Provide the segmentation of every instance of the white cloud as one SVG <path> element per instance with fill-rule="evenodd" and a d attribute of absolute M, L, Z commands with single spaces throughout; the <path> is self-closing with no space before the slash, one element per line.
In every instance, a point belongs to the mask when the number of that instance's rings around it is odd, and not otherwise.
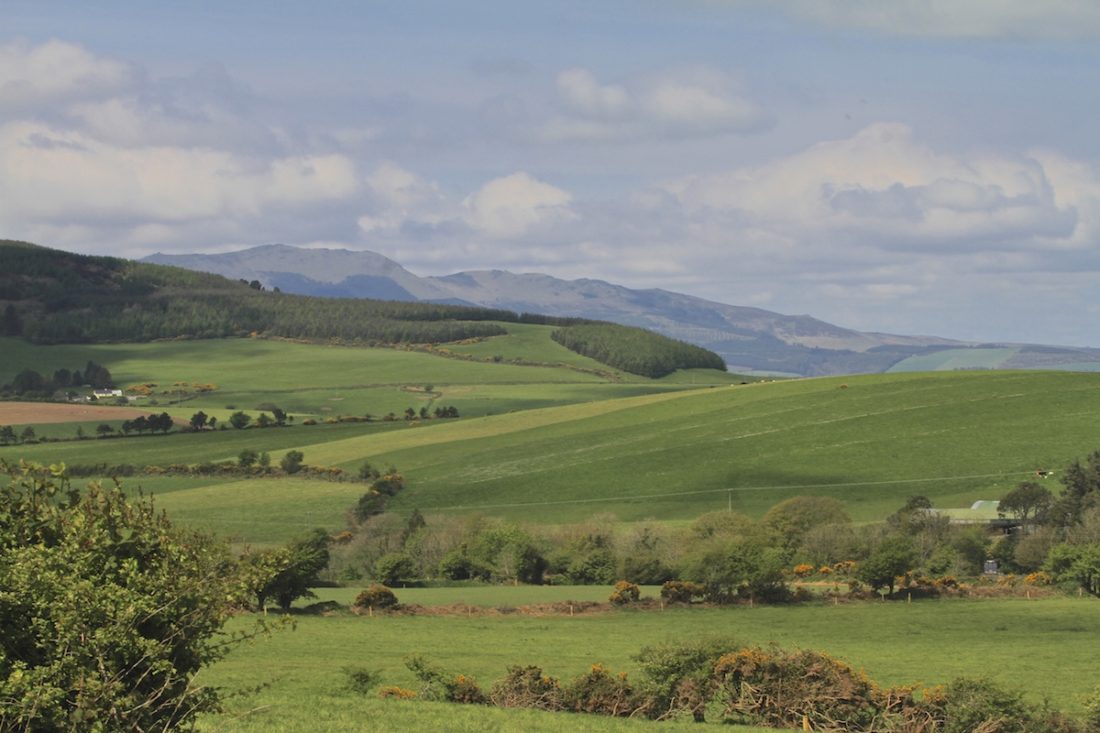
<path fill-rule="evenodd" d="M 758 131 L 770 125 L 770 118 L 759 106 L 744 97 L 733 80 L 726 74 L 707 68 L 685 69 L 633 80 L 628 84 L 603 84 L 587 69 L 575 68 L 560 72 L 556 82 L 562 110 L 543 124 L 538 136 L 546 142 L 626 141 L 665 138 L 702 137 L 730 133 L 744 134 Z"/>
<path fill-rule="evenodd" d="M 1092 0 L 956 0 L 793 0 L 779 7 L 793 14 L 835 27 L 852 27 L 900 35 L 959 38 L 1023 39 L 1042 38 L 1065 39 L 1100 37 L 1100 5 Z"/>
<path fill-rule="evenodd" d="M 523 171 L 491 180 L 463 201 L 467 222 L 476 229 L 495 238 L 519 237 L 538 227 L 543 227 L 573 219 L 574 215 L 569 206 L 573 196 L 566 191 L 538 180 Z"/>
<path fill-rule="evenodd" d="M 272 207 L 295 207 L 351 197 L 358 188 L 353 162 L 339 155 L 305 155 L 258 159 L 212 149 L 198 150 L 167 147 L 123 148 L 82 133 L 59 130 L 40 124 L 20 121 L 0 128 L 0 222 L 10 228 L 29 221 L 56 220 L 89 224 L 127 221 L 137 226 L 156 223 L 186 224 L 195 220 L 219 217 L 256 218 Z"/>
<path fill-rule="evenodd" d="M 761 165 L 714 175 L 685 177 L 666 187 L 689 212 L 710 209 L 738 215 L 746 224 L 799 240 L 843 239 L 882 249 L 965 250 L 1069 247 L 1080 240 L 1079 194 L 1055 193 L 1060 189 L 1051 177 L 1054 172 L 1065 180 L 1073 173 L 1063 167 L 1050 170 L 1035 156 L 1005 156 L 982 153 L 961 155 L 938 152 L 915 140 L 910 128 L 899 124 L 875 124 L 846 139 L 820 143 L 800 153 Z M 1075 190 L 1096 185 L 1095 177 L 1065 185 Z"/>
<path fill-rule="evenodd" d="M 79 46 L 58 40 L 51 40 L 36 46 L 20 40 L 0 46 L 0 108 L 9 112 L 46 103 L 84 99 L 120 91 L 133 85 L 139 75 L 131 65 L 94 56 Z"/>
<path fill-rule="evenodd" d="M 399 230 L 405 223 L 436 225 L 455 215 L 454 206 L 448 202 L 436 183 L 425 180 L 413 173 L 391 162 L 386 162 L 377 167 L 365 180 L 369 200 L 367 204 L 370 211 L 360 216 L 356 222 L 363 233 L 376 233 Z"/>

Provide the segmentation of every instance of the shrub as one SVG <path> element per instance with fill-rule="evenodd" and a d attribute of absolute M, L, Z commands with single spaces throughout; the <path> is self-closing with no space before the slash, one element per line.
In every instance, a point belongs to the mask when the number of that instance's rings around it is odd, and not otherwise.
<path fill-rule="evenodd" d="M 296 450 L 289 450 L 280 461 L 280 467 L 288 474 L 294 474 L 301 470 L 304 457 L 303 452 Z"/>
<path fill-rule="evenodd" d="M 0 731 L 141 731 L 189 729 L 196 715 L 218 709 L 216 690 L 192 682 L 201 668 L 225 655 L 229 646 L 219 632 L 235 606 L 243 604 L 243 585 L 225 546 L 200 533 L 178 530 L 144 496 L 130 502 L 118 487 L 105 488 L 92 483 L 85 494 L 71 488 L 60 470 L 28 464 L 13 466 L 0 462 L 8 480 L 0 484 L 0 628 Z"/>
<path fill-rule="evenodd" d="M 404 552 L 384 554 L 375 564 L 375 575 L 383 584 L 394 585 L 402 580 L 411 578 L 415 573 L 415 567 L 412 559 Z"/>
<path fill-rule="evenodd" d="M 1083 702 L 1083 706 L 1086 712 L 1085 720 L 1089 733 L 1100 733 L 1100 684 L 1093 691 L 1084 698 Z"/>
<path fill-rule="evenodd" d="M 713 696 L 715 687 L 711 679 L 716 661 L 727 652 L 737 649 L 740 646 L 729 640 L 704 640 L 688 643 L 676 643 L 644 648 L 635 658 L 645 679 L 642 689 L 646 699 L 646 716 L 652 719 L 663 720 L 689 714 L 696 722 L 705 722 L 705 708 Z"/>
<path fill-rule="evenodd" d="M 345 688 L 353 692 L 361 694 L 365 694 L 378 684 L 380 675 L 376 671 L 363 667 L 344 667 L 343 671 L 345 678 Z"/>
<path fill-rule="evenodd" d="M 383 610 L 395 608 L 399 605 L 397 597 L 389 588 L 384 585 L 375 583 L 359 593 L 353 603 L 353 607 L 360 608 L 370 608 Z"/>
<path fill-rule="evenodd" d="M 671 580 L 665 582 L 662 586 L 660 593 L 661 597 L 666 601 L 672 603 L 691 603 L 694 599 L 702 598 L 705 592 L 705 587 L 690 581 Z"/>
<path fill-rule="evenodd" d="M 415 655 L 406 659 L 406 665 L 423 684 L 418 696 L 426 700 L 464 703 L 469 704 L 486 704 L 490 701 L 473 678 L 460 674 L 452 677 L 419 655 Z"/>
<path fill-rule="evenodd" d="M 820 652 L 806 650 L 790 652 L 777 649 L 746 648 L 720 657 L 715 666 L 715 678 L 726 715 L 735 720 L 773 727 L 802 727 L 804 717 L 814 730 L 835 730 L 838 723 L 843 722 L 843 730 L 867 730 L 882 712 L 885 700 L 877 687 L 864 674 L 854 671 L 851 667 Z"/>
<path fill-rule="evenodd" d="M 588 673 L 571 681 L 562 691 L 562 700 L 564 708 L 572 711 L 622 717 L 629 716 L 642 706 L 643 702 L 642 696 L 637 693 L 629 682 L 625 673 L 613 675 L 602 664 L 593 664 Z"/>
<path fill-rule="evenodd" d="M 1031 714 L 1020 693 L 1008 691 L 987 680 L 959 678 L 946 685 L 927 691 L 919 706 L 929 712 L 933 719 L 940 723 L 936 733 L 972 733 L 976 731 L 989 731 L 993 733 L 1016 733 L 1030 730 Z"/>
<path fill-rule="evenodd" d="M 543 675 L 541 668 L 534 666 L 510 666 L 505 677 L 495 683 L 489 695 L 490 702 L 498 707 L 515 708 L 533 708 L 554 711 L 561 710 L 563 706 L 561 688 L 557 679 Z"/>
<path fill-rule="evenodd" d="M 640 599 L 640 589 L 638 585 L 625 580 L 621 580 L 616 583 L 608 600 L 613 604 L 620 605 L 624 605 L 636 602 Z"/>

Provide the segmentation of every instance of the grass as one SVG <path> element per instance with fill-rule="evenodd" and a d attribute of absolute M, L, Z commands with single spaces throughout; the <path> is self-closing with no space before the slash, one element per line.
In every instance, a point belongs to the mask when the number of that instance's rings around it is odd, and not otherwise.
<path fill-rule="evenodd" d="M 346 730 L 360 726 L 368 713 L 376 729 L 415 730 L 427 721 L 446 721 L 452 716 L 473 731 L 483 720 L 488 729 L 587 730 L 680 730 L 663 724 L 634 723 L 639 729 L 597 719 L 453 708 L 414 702 L 402 705 L 358 697 L 342 690 L 344 666 L 361 666 L 378 671 L 383 683 L 415 688 L 417 684 L 402 662 L 409 654 L 422 654 L 453 673 L 471 674 L 486 688 L 512 664 L 536 664 L 552 675 L 567 678 L 582 673 L 595 661 L 631 674 L 636 668 L 632 658 L 644 646 L 672 641 L 724 637 L 752 644 L 815 648 L 845 659 L 881 684 L 940 683 L 958 676 L 985 677 L 1024 692 L 1032 703 L 1049 699 L 1055 707 L 1080 712 L 1080 698 L 1098 683 L 1091 641 L 1100 631 L 1100 616 L 1096 599 L 1054 598 L 1034 601 L 1012 599 L 923 601 L 911 604 L 866 602 L 835 606 L 820 605 L 718 609 L 673 609 L 647 612 L 623 611 L 578 616 L 330 616 L 298 616 L 294 631 L 284 631 L 240 649 L 202 675 L 204 682 L 233 688 L 269 684 L 255 697 L 234 703 L 233 712 L 255 711 L 243 717 L 224 716 L 206 721 L 205 730 L 252 732 L 265 730 Z M 430 590 L 440 600 L 468 597 L 470 589 Z M 513 605 L 535 596 L 526 589 L 516 589 Z M 544 589 L 578 596 L 589 589 Z M 402 600 L 415 594 L 411 591 L 397 591 Z M 239 629 L 250 622 L 240 618 L 233 623 Z"/>
<path fill-rule="evenodd" d="M 496 410 L 523 408 L 525 385 L 588 385 L 594 389 L 582 393 L 582 399 L 597 399 L 608 378 L 574 369 L 459 360 L 417 351 L 310 344 L 260 339 L 187 340 L 137 344 L 33 345 L 19 339 L 0 338 L 0 381 L 6 381 L 26 367 L 47 375 L 60 368 L 81 368 L 88 359 L 107 366 L 118 385 L 157 383 L 156 404 L 142 401 L 138 407 L 161 409 L 177 396 L 171 386 L 177 382 L 217 384 L 217 391 L 196 396 L 183 405 L 187 412 L 234 409 L 255 410 L 260 403 L 270 402 L 298 415 L 382 415 L 437 401 L 464 406 L 454 398 L 462 393 L 461 385 L 510 385 L 512 405 L 498 404 Z M 538 336 L 547 344 L 562 349 L 550 340 L 546 326 L 540 332 L 521 335 L 527 342 Z M 419 391 L 426 383 L 435 386 L 435 396 Z M 649 383 L 642 378 L 625 377 L 630 382 Z M 467 411 L 476 409 L 477 403 L 468 403 Z"/>
<path fill-rule="evenodd" d="M 896 510 L 910 494 L 925 494 L 940 508 L 964 507 L 979 499 L 996 499 L 1041 468 L 1057 470 L 1097 448 L 1093 428 L 1100 405 L 1100 375 L 1059 372 L 948 372 L 821 379 L 665 391 L 456 420 L 332 425 L 16 446 L 0 449 L 2 458 L 25 456 L 48 462 L 87 463 L 102 461 L 158 464 L 234 458 L 244 448 L 270 452 L 274 461 L 287 449 L 302 449 L 307 463 L 356 469 L 364 460 L 400 468 L 409 486 L 392 504 L 394 511 L 457 514 L 479 512 L 525 521 L 556 523 L 584 520 L 594 512 L 610 512 L 624 520 L 685 521 L 706 512 L 728 508 L 758 517 L 777 502 L 795 495 L 826 495 L 842 500 L 856 521 L 878 520 Z M 215 487 L 173 492 L 179 518 L 256 542 L 290 536 L 316 524 L 334 529 L 342 526 L 347 505 L 323 482 L 282 488 L 264 481 L 242 483 L 233 490 Z M 530 385 L 530 394 L 552 396 L 553 385 Z M 645 391 L 649 386 L 622 384 L 603 387 Z"/>
<path fill-rule="evenodd" d="M 888 372 L 909 372 L 940 371 L 966 369 L 996 369 L 1018 353 L 1019 349 L 1015 348 L 964 348 L 962 349 L 947 349 L 925 355 L 911 356 L 892 366 Z"/>

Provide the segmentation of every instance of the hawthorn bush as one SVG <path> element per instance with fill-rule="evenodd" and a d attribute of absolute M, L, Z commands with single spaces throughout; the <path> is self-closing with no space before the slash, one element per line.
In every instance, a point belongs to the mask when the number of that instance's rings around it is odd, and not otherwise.
<path fill-rule="evenodd" d="M 198 669 L 222 657 L 228 649 L 221 629 L 230 612 L 246 604 L 246 590 L 225 546 L 205 535 L 176 529 L 146 496 L 129 501 L 118 486 L 108 488 L 92 483 L 84 493 L 71 488 L 62 467 L 1 463 L 8 482 L 0 490 L 0 729 L 44 732 L 189 730 L 197 714 L 218 709 L 217 691 L 194 683 Z"/>

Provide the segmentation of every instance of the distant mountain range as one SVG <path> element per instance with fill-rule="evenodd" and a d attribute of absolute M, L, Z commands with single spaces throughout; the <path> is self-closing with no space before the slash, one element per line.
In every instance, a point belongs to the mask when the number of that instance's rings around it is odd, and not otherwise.
<path fill-rule="evenodd" d="M 150 255 L 143 260 L 252 281 L 257 280 L 267 288 L 308 295 L 464 304 L 551 315 L 592 318 L 642 327 L 710 349 L 723 357 L 733 371 L 758 372 L 806 376 L 910 370 L 997 368 L 1040 368 L 1100 370 L 1100 350 L 1011 344 L 978 344 L 928 336 L 907 336 L 849 330 L 805 315 L 791 316 L 756 308 L 729 305 L 660 289 L 632 289 L 598 280 L 582 279 L 569 281 L 540 274 L 519 274 L 498 270 L 467 271 L 444 276 L 419 277 L 396 262 L 374 252 L 333 249 L 307 249 L 275 244 L 221 254 Z"/>

